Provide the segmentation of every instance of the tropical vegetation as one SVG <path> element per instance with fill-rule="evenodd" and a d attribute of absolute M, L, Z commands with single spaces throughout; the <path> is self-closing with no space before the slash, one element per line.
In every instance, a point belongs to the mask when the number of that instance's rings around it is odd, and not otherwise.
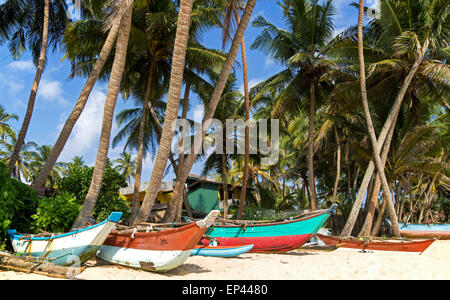
<path fill-rule="evenodd" d="M 48 0 L 30 1 L 6 0 L 0 7 L 0 44 L 7 43 L 14 58 L 29 50 L 37 67 L 26 116 L 19 116 L 0 107 L 0 242 L 6 238 L 6 231 L 10 226 L 29 231 L 62 231 L 83 225 L 88 216 L 101 221 L 113 210 L 123 211 L 128 224 L 148 221 L 162 181 L 169 169 L 175 174 L 176 183 L 164 219 L 165 223 L 179 220 L 188 209 L 185 183 L 195 163 L 203 163 L 203 175 L 216 178 L 223 183 L 224 196 L 242 186 L 240 206 L 231 208 L 224 204 L 224 217 L 266 219 L 283 215 L 283 211 L 316 210 L 339 204 L 338 213 L 346 224 L 336 233 L 344 235 L 378 235 L 385 218 L 392 219 L 392 235 L 399 235 L 397 222 L 437 223 L 449 221 L 450 193 L 449 71 L 450 41 L 449 18 L 450 4 L 449 0 L 380 0 L 380 9 L 375 18 L 368 16 L 364 0 L 351 4 L 360 13 L 354 25 L 337 34 L 335 26 L 336 0 L 281 0 L 276 5 L 282 14 L 282 25 L 263 16 L 251 17 L 258 0 L 142 0 L 82 1 L 82 19 L 72 20 L 62 12 L 66 7 L 63 1 Z M 47 48 L 63 52 L 71 65 L 71 77 L 85 78 L 86 82 L 54 145 L 38 145 L 26 137 L 35 102 L 35 97 L 45 65 Z M 202 128 L 212 117 L 221 121 L 228 119 L 256 120 L 279 119 L 280 155 L 276 164 L 263 165 L 261 152 L 250 152 L 248 126 L 241 137 L 236 131 L 232 136 L 223 134 L 222 139 L 237 144 L 237 137 L 245 140 L 245 154 L 229 154 L 223 151 L 198 156 L 199 149 L 185 149 L 183 137 L 193 138 L 194 132 L 203 140 L 211 140 L 218 127 Z M 95 161 L 88 167 L 82 157 L 74 157 L 70 163 L 58 160 L 98 80 L 108 81 L 106 99 Z M 250 26 L 259 31 L 250 45 L 282 69 L 250 89 L 248 83 L 245 31 Z M 178 118 L 187 119 L 193 94 L 200 99 L 205 109 L 199 132 L 174 131 L 173 125 Z M 203 35 L 213 28 L 222 30 L 222 43 L 211 49 L 202 44 Z M 134 108 L 114 113 L 119 93 L 127 101 L 133 101 Z M 134 186 L 133 203 L 127 203 L 119 193 L 119 188 Z M 139 205 L 140 183 L 145 175 L 150 179 L 143 203 Z M 145 157 L 150 154 L 154 157 L 152 174 L 143 174 Z M 110 147 L 124 144 L 120 157 L 111 157 Z M 111 137 L 114 118 L 119 126 L 118 135 Z M 16 132 L 13 123 L 22 121 L 21 131 Z M 356 218 L 362 218 L 363 227 L 355 228 Z M 240 49 L 242 56 L 242 66 L 235 61 Z M 239 76 L 243 77 L 243 93 L 239 92 Z M 172 145 L 179 145 L 180 153 L 172 153 Z M 269 143 L 275 143 L 275 137 L 269 137 Z"/>

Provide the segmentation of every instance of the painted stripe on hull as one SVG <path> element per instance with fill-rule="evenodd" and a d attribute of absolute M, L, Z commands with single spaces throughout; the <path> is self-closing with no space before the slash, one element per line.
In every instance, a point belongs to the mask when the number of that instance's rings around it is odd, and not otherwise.
<path fill-rule="evenodd" d="M 183 264 L 188 259 L 192 252 L 192 249 L 183 251 L 177 250 L 172 251 L 150 250 L 146 250 L 108 246 L 103 245 L 97 255 L 101 259 L 110 262 L 130 267 L 139 268 L 149 271 L 154 271 L 163 272 L 171 270 Z"/>
<path fill-rule="evenodd" d="M 215 237 L 220 246 L 233 246 L 253 244 L 255 246 L 248 252 L 284 252 L 292 250 L 301 247 L 305 243 L 312 238 L 312 234 L 305 234 L 301 235 L 297 235 L 268 237 L 238 237 L 234 238 L 220 237 Z M 202 243 L 205 245 L 209 243 L 209 241 L 205 239 L 202 239 Z"/>
<path fill-rule="evenodd" d="M 310 239 L 326 222 L 330 215 L 327 211 L 316 215 L 307 217 L 296 220 L 267 224 L 260 224 L 250 225 L 246 227 L 238 226 L 217 226 L 208 230 L 207 234 L 216 239 L 221 246 L 230 246 L 254 244 L 253 249 L 249 252 L 286 252 L 300 247 Z M 202 243 L 206 245 L 210 242 L 203 238 Z"/>
<path fill-rule="evenodd" d="M 48 258 L 51 263 L 63 266 L 69 266 L 76 262 L 83 263 L 92 257 L 96 253 L 108 236 L 111 231 L 116 227 L 116 222 L 107 221 L 78 232 L 55 237 L 53 240 L 49 238 L 33 238 L 31 242 L 27 239 L 19 239 L 21 235 L 12 235 L 11 242 L 14 249 L 15 253 L 22 255 L 28 255 Z M 73 255 L 78 256 L 78 262 Z"/>
<path fill-rule="evenodd" d="M 214 257 L 235 257 L 250 251 L 253 247 L 255 245 L 247 245 L 245 246 L 196 246 L 191 255 L 205 256 Z"/>

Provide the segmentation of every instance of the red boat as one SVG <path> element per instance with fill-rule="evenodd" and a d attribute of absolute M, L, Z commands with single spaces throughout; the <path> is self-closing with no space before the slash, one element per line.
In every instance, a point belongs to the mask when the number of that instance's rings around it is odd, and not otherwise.
<path fill-rule="evenodd" d="M 327 245 L 339 245 L 343 248 L 347 248 L 374 251 L 388 251 L 411 252 L 416 252 L 420 253 L 426 250 L 435 240 L 435 239 L 424 240 L 420 241 L 405 241 L 401 240 L 397 241 L 366 240 L 361 240 L 345 238 L 336 237 L 317 234 L 317 237 L 321 240 Z"/>
<path fill-rule="evenodd" d="M 214 210 L 204 219 L 179 228 L 175 228 L 154 232 L 148 226 L 148 232 L 141 232 L 137 229 L 131 229 L 123 232 L 117 231 L 112 231 L 97 254 L 98 257 L 106 261 L 122 265 L 143 269 L 149 271 L 168 271 L 181 265 L 187 260 L 209 226 L 211 226 L 218 215 L 220 211 Z"/>

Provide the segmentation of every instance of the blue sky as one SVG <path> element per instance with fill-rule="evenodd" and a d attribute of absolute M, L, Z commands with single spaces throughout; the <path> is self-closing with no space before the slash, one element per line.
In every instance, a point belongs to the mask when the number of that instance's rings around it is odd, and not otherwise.
<path fill-rule="evenodd" d="M 60 52 L 53 53 L 49 52 L 48 63 L 41 82 L 33 115 L 27 137 L 27 141 L 32 141 L 42 145 L 53 145 L 65 120 L 70 113 L 78 97 L 85 82 L 86 78 L 67 79 L 70 73 L 70 65 L 68 61 L 62 60 L 64 53 Z M 25 53 L 18 60 L 14 61 L 11 56 L 6 45 L 1 45 L 0 50 L 0 103 L 8 112 L 17 114 L 21 118 L 17 121 L 11 124 L 18 133 L 25 112 L 30 90 L 35 74 L 35 68 L 31 61 L 30 53 Z M 103 106 L 107 88 L 107 82 L 97 82 L 95 89 L 61 156 L 59 161 L 70 161 L 73 156 L 83 156 L 86 162 L 90 165 L 94 164 L 98 146 L 103 110 Z M 249 26 L 245 36 L 247 47 L 249 83 L 252 86 L 283 69 L 267 59 L 263 53 L 251 50 L 250 46 L 260 30 Z M 354 0 L 335 0 L 336 15 L 334 20 L 337 33 L 351 25 L 355 25 L 357 21 L 357 10 L 349 5 Z M 283 27 L 281 8 L 277 5 L 275 0 L 259 0 L 254 10 L 253 17 L 261 15 L 271 22 L 278 26 Z M 221 49 L 221 30 L 212 30 L 204 36 L 203 42 L 207 47 Z M 144 163 L 143 180 L 148 180 L 151 175 L 153 155 L 149 155 Z M 126 102 L 119 96 L 115 112 L 117 113 L 124 109 L 133 107 L 132 100 Z M 197 110 L 203 109 L 193 94 L 190 109 L 190 117 Z M 120 146 L 110 150 L 109 155 L 111 159 L 117 158 L 122 150 Z M 194 166 L 192 173 L 201 173 L 201 163 Z M 113 136 L 118 132 L 117 124 L 113 124 Z M 165 181 L 175 176 L 171 172 L 166 175 Z M 241 69 L 237 73 L 242 86 Z M 373 4 L 374 0 L 367 1 L 367 6 Z M 240 52 L 237 59 L 241 63 Z"/>

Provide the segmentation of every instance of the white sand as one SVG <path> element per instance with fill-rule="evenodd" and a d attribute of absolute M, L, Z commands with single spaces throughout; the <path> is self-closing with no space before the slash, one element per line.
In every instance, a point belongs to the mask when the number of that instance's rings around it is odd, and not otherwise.
<path fill-rule="evenodd" d="M 185 264 L 178 268 L 167 273 L 152 273 L 108 264 L 96 259 L 87 262 L 88 268 L 82 273 L 76 277 L 80 279 L 97 279 L 101 280 L 116 279 L 120 280 L 133 279 L 166 280 L 174 279 L 203 280 L 219 279 L 224 280 L 278 280 L 301 279 L 422 279 L 433 279 L 450 280 L 450 241 L 435 241 L 423 254 L 391 252 L 380 252 L 362 253 L 357 250 L 345 249 L 341 248 L 330 252 L 297 250 L 282 254 L 246 254 L 236 258 L 218 258 L 194 256 L 189 258 Z M 14 272 L 0 272 L 0 280 L 11 279 L 27 280 L 46 279 L 53 279 L 44 276 Z"/>

